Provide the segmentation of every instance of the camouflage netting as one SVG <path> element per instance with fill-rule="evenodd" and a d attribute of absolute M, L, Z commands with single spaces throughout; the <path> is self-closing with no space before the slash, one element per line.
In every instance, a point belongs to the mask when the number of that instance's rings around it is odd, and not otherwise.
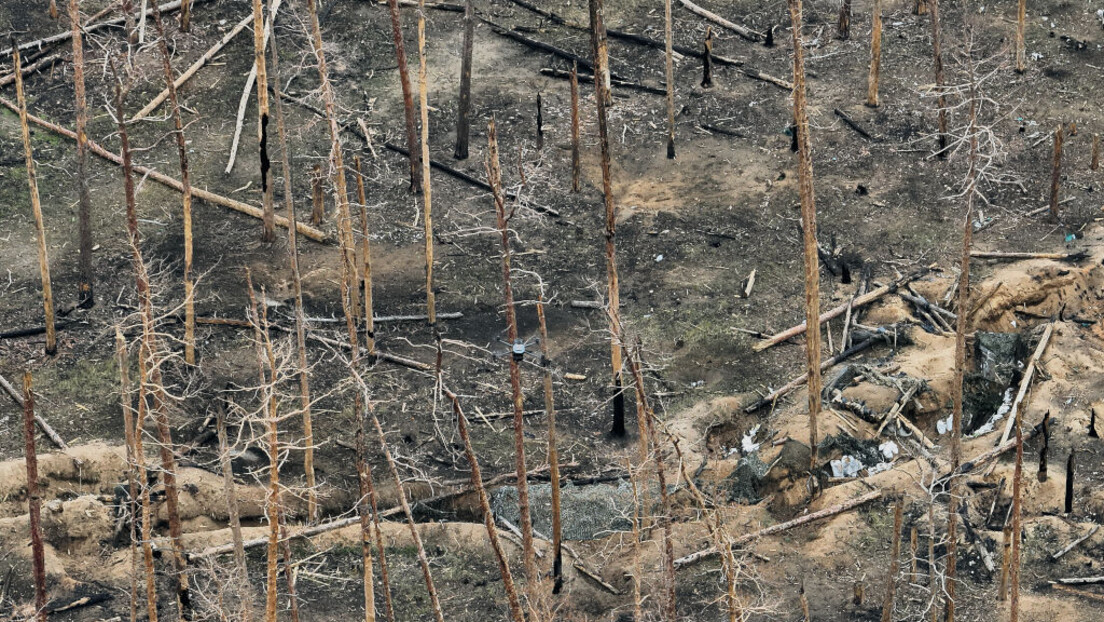
<path fill-rule="evenodd" d="M 736 468 L 726 479 L 725 486 L 729 492 L 729 501 L 754 504 L 762 499 L 763 480 L 767 473 L 769 467 L 754 453 L 741 459 Z"/>

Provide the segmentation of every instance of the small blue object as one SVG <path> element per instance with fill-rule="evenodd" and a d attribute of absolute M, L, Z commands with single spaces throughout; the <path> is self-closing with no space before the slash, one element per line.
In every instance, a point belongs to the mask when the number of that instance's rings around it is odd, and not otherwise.
<path fill-rule="evenodd" d="M 1068 243 L 1072 242 L 1076 240 L 1076 235 L 1073 233 L 1069 233 L 1071 234 L 1067 234 L 1065 238 L 1065 242 Z"/>

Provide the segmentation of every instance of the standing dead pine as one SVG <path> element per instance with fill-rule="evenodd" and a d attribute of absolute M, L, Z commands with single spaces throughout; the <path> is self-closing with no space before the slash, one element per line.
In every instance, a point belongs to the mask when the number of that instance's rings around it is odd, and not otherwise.
<path fill-rule="evenodd" d="M 398 0 L 388 0 L 392 30 L 392 34 L 404 106 L 405 132 L 410 168 L 410 192 L 415 193 L 421 191 L 422 181 L 422 172 L 421 155 L 418 147 L 418 143 L 413 100 L 401 23 Z"/>
<path fill-rule="evenodd" d="M 43 536 L 41 521 L 41 497 L 39 491 L 37 461 L 35 442 L 34 396 L 32 389 L 32 379 L 30 371 L 25 371 L 23 378 L 23 400 L 24 411 L 23 424 L 25 447 L 26 483 L 32 555 L 32 572 L 35 594 L 35 618 L 37 622 L 45 622 L 47 618 L 45 607 L 47 603 L 45 581 L 46 583 Z"/>
<path fill-rule="evenodd" d="M 465 160 L 469 154 L 472 62 L 475 18 L 472 0 L 466 0 L 463 26 L 464 30 L 462 48 L 460 89 L 458 107 L 458 115 L 454 156 L 457 160 Z"/>
<path fill-rule="evenodd" d="M 92 254 L 91 200 L 88 181 L 87 160 L 87 140 L 86 129 L 88 118 L 85 89 L 82 29 L 79 7 L 79 0 L 70 0 L 68 9 L 72 35 L 74 92 L 77 142 L 77 165 L 76 176 L 78 196 L 79 264 L 78 305 L 82 308 L 91 308 L 94 304 Z"/>
<path fill-rule="evenodd" d="M 925 0 L 929 8 L 931 16 L 932 38 L 932 48 L 938 111 L 938 145 L 937 156 L 944 159 L 947 155 L 948 137 L 948 113 L 944 89 L 945 85 L 941 41 L 941 26 L 939 10 L 939 0 Z"/>
<path fill-rule="evenodd" d="M 1055 221 L 1060 220 L 1059 206 L 1060 204 L 1059 197 L 1060 193 L 1061 167 L 1064 128 L 1062 124 L 1058 124 L 1054 136 L 1052 171 L 1050 189 L 1050 199 L 1049 208 L 1050 214 Z"/>
<path fill-rule="evenodd" d="M 870 66 L 868 78 L 868 91 L 866 105 L 870 107 L 879 107 L 879 84 L 882 36 L 882 0 L 874 0 L 872 15 Z"/>
<path fill-rule="evenodd" d="M 675 145 L 674 78 L 673 73 L 673 37 L 671 0 L 665 0 L 665 58 L 666 92 L 668 124 L 667 147 L 667 158 L 672 159 L 676 158 Z"/>
<path fill-rule="evenodd" d="M 820 370 L 821 346 L 819 311 L 819 261 L 816 234 L 816 213 L 812 174 L 812 160 L 806 99 L 804 60 L 802 37 L 802 0 L 788 0 L 792 25 L 794 90 L 793 95 L 794 116 L 798 146 L 799 192 L 800 196 L 804 250 L 805 279 L 806 349 L 809 420 L 810 468 L 814 470 L 818 462 L 818 441 L 817 420 L 820 409 L 822 379 Z"/>
<path fill-rule="evenodd" d="M 30 134 L 22 74 L 21 55 L 13 37 L 11 43 L 13 62 L 13 73 L 15 81 L 30 198 L 35 225 L 45 319 L 46 355 L 56 355 L 55 314 L 43 215 L 39 196 L 34 158 L 30 140 Z"/>
<path fill-rule="evenodd" d="M 254 43 L 254 55 L 256 71 L 256 85 L 258 104 L 258 137 L 263 215 L 263 225 L 262 242 L 275 242 L 275 217 L 273 179 L 267 145 L 269 114 L 268 81 L 264 49 L 265 45 L 262 0 L 252 0 Z"/>

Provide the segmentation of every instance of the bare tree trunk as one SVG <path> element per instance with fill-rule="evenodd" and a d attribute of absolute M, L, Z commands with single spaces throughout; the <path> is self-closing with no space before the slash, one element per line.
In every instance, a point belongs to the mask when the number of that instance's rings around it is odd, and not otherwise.
<path fill-rule="evenodd" d="M 352 237 L 351 219 L 339 125 L 336 117 L 335 106 L 335 96 L 328 74 L 318 17 L 316 0 L 307 0 L 312 46 L 317 63 L 320 82 L 331 146 L 330 165 L 337 212 L 340 247 L 342 258 L 342 302 L 346 317 L 346 326 L 355 355 L 357 336 L 355 320 L 359 304 L 355 289 L 355 247 Z"/>
<path fill-rule="evenodd" d="M 45 608 L 47 602 L 43 536 L 41 521 L 41 497 L 39 492 L 37 462 L 35 442 L 34 399 L 31 373 L 25 370 L 23 378 L 24 419 L 24 430 L 27 498 L 28 502 L 32 557 L 32 572 L 35 594 L 35 619 L 39 622 L 45 622 L 48 617 Z"/>
<path fill-rule="evenodd" d="M 138 542 L 136 530 L 136 501 L 138 493 L 137 480 L 135 472 L 134 441 L 135 432 L 128 359 L 125 340 L 120 327 L 116 324 L 115 331 L 116 357 L 120 379 L 120 400 L 123 416 L 125 442 L 126 446 L 128 498 L 126 511 L 130 522 L 130 536 L 129 549 L 131 561 L 130 592 L 130 621 L 136 622 L 138 615 L 138 587 L 139 565 Z"/>
<path fill-rule="evenodd" d="M 388 622 L 395 622 L 395 616 L 391 593 L 388 564 L 386 559 L 384 539 L 380 523 L 378 504 L 378 496 L 375 489 L 370 463 L 365 462 L 366 481 L 368 489 L 368 496 L 373 523 L 373 532 L 376 543 L 377 551 L 380 567 L 380 575 L 384 594 L 385 614 Z"/>
<path fill-rule="evenodd" d="M 410 192 L 419 192 L 422 185 L 422 170 L 421 153 L 418 148 L 418 143 L 412 92 L 409 76 L 402 31 L 398 0 L 388 0 L 388 5 L 390 10 L 392 33 L 399 73 L 404 106 L 406 140 L 410 164 Z"/>
<path fill-rule="evenodd" d="M 299 607 L 296 584 L 297 567 L 293 562 L 286 521 L 286 513 L 281 506 L 279 510 L 280 546 L 284 564 L 285 580 L 288 589 L 290 622 L 300 622 Z"/>
<path fill-rule="evenodd" d="M 1019 0 L 1017 12 L 1017 24 L 1015 40 L 1015 72 L 1022 73 L 1026 70 L 1025 55 L 1025 38 L 1026 16 L 1026 0 Z"/>
<path fill-rule="evenodd" d="M 928 0 L 915 0 L 913 11 L 913 15 L 923 15 L 928 13 Z"/>
<path fill-rule="evenodd" d="M 363 595 L 365 612 L 365 622 L 372 622 L 376 621 L 373 570 L 371 522 L 370 510 L 368 506 L 369 490 L 367 462 L 367 451 L 365 418 L 362 412 L 357 412 L 356 450 L 356 464 L 358 476 L 358 489 L 360 497 L 357 503 L 357 510 L 360 522 L 361 532 L 362 568 Z"/>
<path fill-rule="evenodd" d="M 182 0 L 181 4 L 180 23 L 180 29 L 184 32 L 189 32 L 190 28 L 191 6 L 191 0 Z"/>
<path fill-rule="evenodd" d="M 851 0 L 841 0 L 838 18 L 837 31 L 838 38 L 842 40 L 848 40 L 850 36 L 850 31 L 851 15 L 852 11 L 851 6 Z"/>
<path fill-rule="evenodd" d="M 308 366 L 305 341 L 305 317 L 295 222 L 296 216 L 291 175 L 291 155 L 288 147 L 286 127 L 281 100 L 278 96 L 274 104 L 278 144 L 283 157 L 284 173 L 284 194 L 287 218 L 289 223 L 288 256 L 292 274 L 293 293 L 295 300 L 295 329 L 300 399 L 303 425 L 304 467 L 308 506 L 307 511 L 308 521 L 315 522 L 319 519 L 314 461 L 313 429 Z M 279 57 L 276 43 L 274 39 L 270 42 L 271 72 L 274 83 L 280 84 Z M 323 202 L 319 183 L 316 201 Z"/>
<path fill-rule="evenodd" d="M 419 0 L 417 31 L 418 35 L 419 69 L 419 102 L 421 125 L 421 154 L 423 205 L 424 211 L 423 217 L 425 250 L 426 296 L 428 324 L 437 334 L 436 317 L 436 308 L 433 275 L 434 259 L 431 188 L 430 177 L 430 157 L 428 141 L 429 134 L 428 125 L 427 62 L 425 47 L 425 11 L 424 0 Z"/>
<path fill-rule="evenodd" d="M 542 100 L 541 93 L 538 91 L 536 95 L 536 128 L 537 132 L 536 139 L 536 149 L 539 151 L 543 149 L 544 141 L 543 121 Z"/>
<path fill-rule="evenodd" d="M 216 421 L 219 450 L 220 469 L 223 475 L 225 495 L 230 527 L 234 546 L 234 556 L 235 569 L 241 590 L 240 594 L 242 609 L 241 613 L 243 622 L 250 622 L 253 618 L 253 600 L 242 536 L 239 507 L 229 452 L 224 416 L 221 408 L 216 411 Z"/>
<path fill-rule="evenodd" d="M 175 79 L 160 9 L 157 2 L 152 2 L 152 13 L 159 38 L 159 46 L 174 123 L 179 163 L 181 171 L 184 241 L 185 337 L 185 360 L 190 365 L 195 365 L 195 320 L 193 283 L 191 277 L 193 254 L 192 225 L 192 190 L 190 182 L 186 140 L 184 134 L 183 123 L 176 92 Z"/>
<path fill-rule="evenodd" d="M 642 562 L 642 505 L 640 497 L 638 478 L 644 466 L 642 463 L 638 469 L 630 472 L 630 480 L 633 496 L 632 535 L 633 551 L 632 570 L 633 608 L 633 620 L 644 620 L 642 582 L 643 567 Z"/>
<path fill-rule="evenodd" d="M 325 215 L 324 192 L 322 183 L 323 175 L 320 164 L 316 164 L 313 170 L 313 175 L 311 179 L 312 185 L 312 207 L 311 224 L 315 226 L 322 224 Z"/>
<path fill-rule="evenodd" d="M 1072 448 L 1067 461 L 1066 473 L 1064 509 L 1065 514 L 1069 515 L 1073 512 L 1074 496 L 1074 479 L 1075 471 L 1074 467 L 1076 450 Z"/>
<path fill-rule="evenodd" d="M 475 17 L 473 4 L 471 0 L 465 0 L 463 44 L 461 66 L 461 74 L 455 149 L 454 157 L 459 160 L 465 160 L 469 154 L 469 149 L 472 61 Z"/>
<path fill-rule="evenodd" d="M 879 84 L 882 31 L 882 0 L 875 0 L 872 13 L 871 57 L 868 81 L 868 91 L 866 105 L 872 107 L 877 107 L 879 103 Z"/>
<path fill-rule="evenodd" d="M 115 71 L 115 64 L 110 62 L 115 84 L 115 112 L 120 137 L 122 166 L 128 235 L 136 277 L 136 289 L 138 294 L 143 333 L 139 353 L 139 381 L 138 414 L 132 436 L 134 464 L 132 469 L 140 476 L 141 545 L 146 577 L 147 613 L 149 622 L 157 622 L 157 598 L 151 535 L 150 496 L 143 444 L 143 433 L 148 413 L 147 400 L 149 375 L 148 357 L 152 352 L 152 305 L 147 272 L 140 250 L 131 154 L 125 120 L 124 102 L 121 83 Z"/>
<path fill-rule="evenodd" d="M 364 297 L 365 348 L 370 361 L 375 358 L 376 350 L 374 326 L 373 280 L 372 276 L 370 232 L 368 220 L 368 211 L 364 181 L 359 156 L 355 156 L 354 160 L 357 177 L 357 195 L 360 206 L 362 241 L 361 240 L 362 274 Z"/>
<path fill-rule="evenodd" d="M 1003 550 L 1002 563 L 999 586 L 998 600 L 1003 601 L 1007 600 L 1008 594 L 1008 586 L 1010 569 L 1011 553 L 1011 525 L 1006 525 L 1003 530 L 1003 539 L 1002 544 Z"/>
<path fill-rule="evenodd" d="M 268 133 L 269 115 L 268 82 L 264 50 L 265 44 L 262 0 L 252 0 L 254 43 L 254 58 L 256 70 L 256 86 L 258 102 L 258 137 L 263 216 L 263 224 L 262 241 L 268 243 L 275 242 L 275 216 L 273 178 L 268 150 Z"/>
<path fill-rule="evenodd" d="M 562 588 L 562 534 L 560 478 L 556 426 L 556 414 L 554 402 L 552 368 L 545 310 L 543 291 L 539 291 L 536 305 L 540 336 L 541 358 L 541 365 L 543 373 L 543 384 L 544 402 L 548 428 L 547 439 L 547 457 L 549 462 L 552 518 L 553 578 L 553 594 L 559 594 Z"/>
<path fill-rule="evenodd" d="M 138 34 L 134 15 L 133 0 L 121 0 L 120 9 L 124 16 L 125 31 L 127 34 L 127 40 L 129 45 L 133 45 L 137 42 Z"/>
<path fill-rule="evenodd" d="M 444 622 L 444 618 L 432 576 L 427 556 L 407 499 L 397 467 L 388 447 L 382 427 L 370 401 L 365 400 L 368 414 L 371 418 L 376 431 L 383 452 L 396 487 L 402 509 L 411 533 L 412 539 L 415 545 L 419 562 L 430 599 L 430 605 L 433 611 L 436 622 Z"/>
<path fill-rule="evenodd" d="M 499 567 L 508 601 L 512 622 L 524 622 L 526 618 L 521 605 L 507 558 L 499 539 L 494 517 L 482 478 L 480 467 L 468 432 L 467 419 L 462 410 L 458 396 L 443 384 L 441 366 L 437 366 L 437 382 L 452 405 L 453 411 L 457 420 L 458 432 L 464 445 L 466 457 L 470 467 L 472 484 L 477 494 L 485 528 Z M 441 358 L 439 349 L 437 359 L 440 364 Z"/>
<path fill-rule="evenodd" d="M 94 296 L 92 258 L 91 201 L 87 173 L 87 140 L 86 129 L 88 118 L 85 91 L 83 47 L 79 0 L 69 0 L 69 16 L 72 34 L 74 92 L 77 141 L 77 166 L 76 175 L 78 198 L 79 262 L 78 305 L 82 308 L 91 308 L 95 304 Z"/>
<path fill-rule="evenodd" d="M 48 8 L 48 13 L 49 17 L 53 20 L 57 20 L 60 14 L 55 0 L 50 0 Z"/>
<path fill-rule="evenodd" d="M 945 84 L 941 44 L 941 26 L 939 10 L 939 0 L 926 0 L 930 10 L 932 30 L 932 46 L 936 91 L 938 95 L 937 103 L 938 111 L 938 148 L 937 155 L 941 158 L 947 157 L 948 137 L 948 114 L 944 89 Z"/>
<path fill-rule="evenodd" d="M 1022 424 L 1017 413 L 1015 424 L 1016 446 L 1013 486 L 1011 538 L 1012 539 L 1009 577 L 1010 581 L 1010 622 L 1018 622 L 1019 618 L 1020 577 L 1022 517 L 1022 477 L 1023 455 L 1023 443 Z"/>
<path fill-rule="evenodd" d="M 607 273 L 607 312 L 611 337 L 611 363 L 613 383 L 613 422 L 610 435 L 620 439 L 626 435 L 624 413 L 624 393 L 622 379 L 623 370 L 619 286 L 615 247 L 616 209 L 613 196 L 608 129 L 607 107 L 610 99 L 608 80 L 608 60 L 606 52 L 606 39 L 602 16 L 601 0 L 589 0 L 591 38 L 595 72 L 596 103 L 601 151 L 601 163 L 605 212 L 605 253 Z"/>
<path fill-rule="evenodd" d="M 579 91 L 577 61 L 573 65 L 570 78 L 571 100 L 571 120 L 572 188 L 572 192 L 580 192 L 580 176 L 581 172 L 580 151 Z"/>
<path fill-rule="evenodd" d="M 1063 140 L 1063 125 L 1059 124 L 1055 130 L 1051 181 L 1049 210 L 1051 215 L 1056 221 L 1060 220 L 1059 205 L 1060 186 L 1061 176 L 1061 167 Z"/>
<path fill-rule="evenodd" d="M 1040 452 L 1038 465 L 1037 478 L 1039 482 L 1046 482 L 1048 478 L 1048 470 L 1047 457 L 1050 437 L 1049 422 L 1050 414 L 1048 410 L 1042 421 Z"/>
<path fill-rule="evenodd" d="M 667 159 L 674 159 L 676 155 L 674 142 L 675 134 L 674 93 L 673 60 L 673 36 L 671 0 L 665 0 L 665 58 L 666 90 L 668 125 L 667 148 Z"/>
<path fill-rule="evenodd" d="M 787 0 L 792 24 L 794 89 L 793 96 L 794 116 L 798 140 L 799 189 L 801 205 L 805 275 L 806 345 L 810 448 L 811 452 L 810 469 L 815 469 L 818 462 L 818 442 L 817 419 L 821 404 L 821 374 L 820 370 L 821 346 L 819 312 L 819 259 L 817 251 L 816 211 L 813 186 L 811 149 L 808 118 L 806 107 L 804 52 L 802 41 L 802 0 Z"/>
<path fill-rule="evenodd" d="M 30 134 L 22 74 L 21 55 L 17 45 L 12 44 L 13 68 L 16 88 L 29 191 L 35 225 L 45 319 L 46 354 L 51 356 L 56 354 L 55 314 L 44 223 L 39 194 L 33 152 L 30 141 Z"/>
<path fill-rule="evenodd" d="M 711 26 L 707 26 L 704 42 L 703 59 L 703 78 L 701 84 L 702 88 L 709 88 L 713 86 L 712 72 L 713 66 L 712 58 L 713 38 L 713 32 Z"/>
<path fill-rule="evenodd" d="M 1090 169 L 1094 171 L 1098 170 L 1100 158 L 1100 136 L 1098 133 L 1094 133 L 1092 137 L 1092 141 L 1091 158 Z"/>
<path fill-rule="evenodd" d="M 523 550 L 527 587 L 531 595 L 535 596 L 538 592 L 539 572 L 536 565 L 529 500 L 529 495 L 524 444 L 524 419 L 520 369 L 521 357 L 514 355 L 509 358 L 510 383 L 512 392 L 515 462 L 517 477 L 518 503 L 523 544 Z M 495 207 L 497 228 L 501 236 L 503 284 L 507 330 L 507 338 L 511 344 L 520 342 L 511 279 L 511 259 L 509 221 L 514 213 L 506 214 L 505 196 L 502 190 L 495 120 L 493 115 L 488 125 L 488 152 L 486 161 L 487 177 L 492 190 Z M 531 596 L 531 608 L 537 600 Z"/>
<path fill-rule="evenodd" d="M 891 622 L 893 618 L 893 613 L 896 588 L 896 579 L 899 568 L 904 499 L 898 499 L 895 506 L 894 517 L 894 526 L 893 541 L 890 564 L 887 573 L 887 587 L 882 611 L 881 622 Z"/>

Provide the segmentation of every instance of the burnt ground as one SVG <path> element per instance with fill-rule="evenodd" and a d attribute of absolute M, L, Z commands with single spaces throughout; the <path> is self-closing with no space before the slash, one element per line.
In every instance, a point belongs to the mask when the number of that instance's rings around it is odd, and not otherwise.
<path fill-rule="evenodd" d="M 677 160 L 666 159 L 664 97 L 617 88 L 611 119 L 618 258 L 625 326 L 643 342 L 663 411 L 672 416 L 719 397 L 749 398 L 798 374 L 804 359 L 798 341 L 754 354 L 754 338 L 736 328 L 771 333 L 801 322 L 803 286 L 795 157 L 790 151 L 790 91 L 746 76 L 738 67 L 715 66 L 714 88 L 700 88 L 700 61 L 687 57 L 676 61 Z M 601 182 L 592 86 L 582 85 L 583 189 L 571 194 L 568 83 L 540 75 L 541 67 L 567 68 L 563 61 L 521 46 L 477 24 L 473 86 L 472 154 L 464 163 L 452 160 L 462 28 L 458 13 L 430 10 L 427 16 L 431 153 L 435 158 L 483 179 L 487 120 L 495 116 L 507 184 L 522 194 L 513 228 L 517 298 L 533 300 L 537 273 L 546 283 L 562 458 L 574 477 L 622 469 L 636 443 L 609 439 L 608 333 L 602 311 L 570 308 L 571 300 L 600 300 L 604 289 Z M 948 276 L 958 262 L 965 163 L 961 148 L 944 161 L 932 155 L 936 123 L 929 20 L 901 4 L 885 7 L 881 107 L 865 108 L 870 6 L 856 4 L 850 41 L 835 38 L 836 3 L 812 1 L 804 10 L 819 238 L 838 252 L 854 276 L 866 270 L 879 282 L 932 264 Z M 1099 25 L 1087 5 L 1049 2 L 1028 14 L 1028 73 L 1017 75 L 1006 66 L 1014 28 L 1014 6 L 943 7 L 948 84 L 965 82 L 966 39 L 990 72 L 982 118 L 1002 144 L 980 210 L 990 222 L 974 236 L 980 250 L 1063 251 L 1065 234 L 1083 232 L 1099 212 L 1099 174 L 1089 171 L 1089 144 L 1101 121 L 1096 89 L 1104 62 Z M 375 3 L 337 0 L 324 8 L 323 37 L 343 118 L 362 118 L 375 133 L 372 146 L 345 132 L 345 149 L 364 160 L 377 315 L 422 314 L 425 296 L 419 199 L 408 192 L 405 160 L 382 145 L 403 143 L 402 108 L 387 11 Z M 486 477 L 511 471 L 513 454 L 508 422 L 478 423 L 478 414 L 505 414 L 510 406 L 506 371 L 499 250 L 489 193 L 435 171 L 433 177 L 438 309 L 464 315 L 442 323 L 447 381 L 465 400 Z M 69 313 L 56 358 L 42 356 L 42 337 L 0 341 L 0 370 L 14 382 L 25 367 L 34 372 L 41 414 L 72 444 L 122 441 L 113 344 L 115 323 L 133 328 L 135 299 L 118 167 L 91 158 L 97 306 Z M 198 315 L 244 318 L 244 267 L 264 290 L 277 324 L 290 327 L 292 301 L 286 239 L 262 244 L 259 221 L 197 200 L 194 209 Z M 181 89 L 194 184 L 259 206 L 253 99 L 234 171 L 225 175 L 236 104 L 253 58 L 248 29 Z M 367 374 L 376 409 L 414 489 L 429 497 L 433 481 L 462 479 L 468 471 L 445 403 L 432 404 L 430 377 L 381 363 Z M 16 115 L 0 110 L 0 267 L 3 329 L 42 323 L 33 229 Z M 173 412 L 178 441 L 189 439 L 218 404 L 226 383 L 256 384 L 255 356 L 247 329 L 200 326 L 197 368 L 168 370 L 182 397 Z M 34 142 L 57 304 L 71 306 L 76 294 L 76 203 L 73 144 L 36 128 Z M 310 346 L 319 474 L 332 499 L 349 499 L 355 484 L 349 448 L 355 428 L 344 366 L 332 351 L 315 343 Z M 144 254 L 155 267 L 160 309 L 181 304 L 182 244 L 179 195 L 146 179 L 138 193 Z M 781 24 L 773 49 L 716 28 L 715 52 L 782 79 L 791 77 L 786 3 L 710 2 L 707 7 L 761 31 Z M 300 105 L 286 104 L 297 210 L 309 212 L 312 168 L 327 161 L 328 141 L 323 121 Z M 282 7 L 277 32 L 285 90 L 318 106 L 317 79 L 298 3 Z M 337 245 L 300 240 L 307 316 L 324 319 L 341 317 Z M 119 30 L 95 33 L 85 49 L 93 141 L 117 150 L 104 55 L 122 50 Z M 191 63 L 246 14 L 243 4 L 218 1 L 196 6 L 192 31 L 182 34 L 171 19 L 168 32 L 177 70 Z M 485 18 L 588 57 L 589 38 L 510 3 L 476 2 Z M 72 127 L 72 67 L 61 62 L 27 79 L 30 112 Z M 165 106 L 130 129 L 137 162 L 179 175 Z M 1064 225 L 1025 215 L 1049 200 L 1050 134 L 1057 123 L 1076 123 L 1080 131 L 1067 139 L 1062 181 Z M 611 38 L 612 71 L 643 84 L 663 86 L 663 52 Z M 498 578 L 492 556 L 482 551 L 474 562 L 442 543 L 433 555 L 451 589 Z M 629 0 L 607 1 L 607 26 L 663 39 L 662 6 Z M 150 45 L 135 48 L 127 102 L 133 112 L 164 86 L 157 49 Z M 423 323 L 380 324 L 380 348 L 432 362 L 432 334 Z M 306 584 L 312 619 L 347 619 L 359 604 L 329 594 L 359 594 L 359 583 Z M 719 620 L 716 575 L 693 575 L 678 585 L 687 617 Z M 0 21 L 25 41 L 64 29 L 38 7 L 0 4 Z M 849 619 L 835 604 L 850 582 L 832 575 L 806 585 L 816 618 Z M 626 604 L 576 578 L 577 599 L 568 610 L 602 618 Z M 778 617 L 796 605 L 792 577 L 801 564 L 788 555 L 784 572 L 763 580 Z M 881 560 L 889 543 L 884 508 L 855 515 L 873 525 L 856 546 Z M 698 48 L 708 23 L 675 3 L 675 42 Z M 4 403 L 0 458 L 21 456 L 18 411 Z M 822 307 L 836 306 L 853 295 L 856 285 L 822 269 Z M 359 557 L 354 549 L 326 556 L 327 571 L 355 580 Z M 529 464 L 542 464 L 544 416 L 528 416 Z M 532 363 L 523 368 L 527 410 L 541 410 L 540 369 Z M 413 557 L 407 551 L 409 606 L 407 620 L 424 614 Z M 502 615 L 453 602 L 445 610 L 452 620 Z M 529 304 L 518 308 L 522 335 L 536 333 L 535 311 Z M 414 10 L 404 9 L 408 53 L 415 68 Z M 585 2 L 548 7 L 585 24 Z M 536 149 L 536 93 L 543 100 L 544 148 Z M 865 140 L 832 112 L 838 107 L 875 136 Z M 458 503 L 444 518 L 478 521 L 470 503 Z M 952 96 L 951 129 L 961 134 L 966 113 Z M 282 473 L 290 484 L 302 475 L 294 454 Z M 340 339 L 339 324 L 317 322 L 316 332 Z M 974 282 L 985 281 L 993 266 L 974 263 Z M 752 269 L 757 280 L 750 299 L 739 295 Z M 302 436 L 295 420 L 287 420 L 286 443 Z M 502 604 L 501 591 L 491 590 L 480 605 Z M 986 620 L 991 612 L 981 604 L 967 615 Z M 86 16 L 103 8 L 100 1 L 81 4 Z M 332 231 L 333 199 L 327 194 L 327 230 Z M 734 427 L 748 428 L 745 418 L 726 412 Z M 381 458 L 373 457 L 378 480 L 387 472 Z M 739 136 L 710 132 L 701 126 L 725 127 Z M 166 322 L 165 332 L 179 338 L 180 325 Z M 234 398 L 252 408 L 249 393 Z"/>

